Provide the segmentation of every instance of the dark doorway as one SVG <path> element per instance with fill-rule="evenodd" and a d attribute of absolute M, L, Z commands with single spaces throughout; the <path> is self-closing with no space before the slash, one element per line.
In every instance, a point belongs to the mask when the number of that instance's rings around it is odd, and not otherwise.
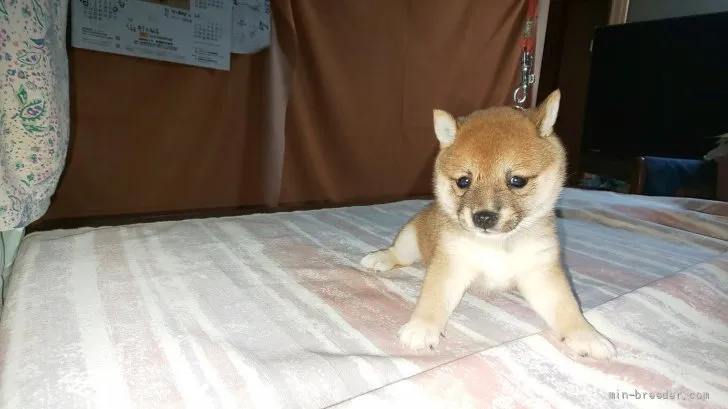
<path fill-rule="evenodd" d="M 563 141 L 568 153 L 569 167 L 569 185 L 575 185 L 580 178 L 580 153 L 584 111 L 587 95 L 590 61 L 590 46 L 593 33 L 595 27 L 608 24 L 612 0 L 550 0 L 547 28 L 542 59 L 537 100 L 539 102 L 555 89 L 560 88 L 562 95 L 560 112 L 555 129 Z"/>

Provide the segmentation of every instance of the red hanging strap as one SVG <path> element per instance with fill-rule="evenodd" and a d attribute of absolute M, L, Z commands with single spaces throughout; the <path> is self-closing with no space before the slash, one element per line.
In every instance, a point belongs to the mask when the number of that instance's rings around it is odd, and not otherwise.
<path fill-rule="evenodd" d="M 537 0 L 527 0 L 528 4 L 526 20 L 524 27 L 523 36 L 521 43 L 521 53 L 520 63 L 521 81 L 514 91 L 513 96 L 513 101 L 516 108 L 523 109 L 525 103 L 528 98 L 528 91 L 530 87 L 535 81 L 533 70 L 535 47 L 537 9 L 538 4 Z"/>
<path fill-rule="evenodd" d="M 525 24 L 523 33 L 522 46 L 522 50 L 529 51 L 533 53 L 535 48 L 535 33 L 537 13 L 537 0 L 528 0 L 527 16 Z"/>

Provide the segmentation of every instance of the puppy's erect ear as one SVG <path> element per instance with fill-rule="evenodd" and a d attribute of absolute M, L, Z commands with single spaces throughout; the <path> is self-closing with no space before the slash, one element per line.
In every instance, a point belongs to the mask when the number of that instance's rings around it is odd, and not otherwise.
<path fill-rule="evenodd" d="M 550 136 L 554 131 L 554 126 L 557 119 L 560 103 L 561 93 L 560 95 L 560 90 L 557 89 L 550 94 L 540 105 L 535 108 L 531 116 L 537 126 L 540 136 L 545 137 Z"/>
<path fill-rule="evenodd" d="M 457 122 L 453 116 L 446 111 L 435 109 L 433 112 L 434 129 L 438 140 L 439 140 L 441 147 L 445 147 L 449 146 L 454 142 L 458 127 Z"/>

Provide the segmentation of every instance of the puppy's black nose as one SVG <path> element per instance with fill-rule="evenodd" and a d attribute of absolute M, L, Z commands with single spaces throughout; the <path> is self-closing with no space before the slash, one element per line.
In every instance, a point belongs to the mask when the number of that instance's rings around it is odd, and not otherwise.
<path fill-rule="evenodd" d="M 473 214 L 473 222 L 476 227 L 483 229 L 487 229 L 493 227 L 497 223 L 498 219 L 498 214 L 494 212 L 486 211 L 480 211 Z"/>

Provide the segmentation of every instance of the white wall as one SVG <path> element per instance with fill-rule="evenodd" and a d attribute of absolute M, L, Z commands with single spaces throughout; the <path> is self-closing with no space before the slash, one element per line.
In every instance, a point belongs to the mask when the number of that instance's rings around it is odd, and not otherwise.
<path fill-rule="evenodd" d="M 630 0 L 627 18 L 627 22 L 634 22 L 684 16 L 728 11 L 728 0 Z"/>
<path fill-rule="evenodd" d="M 531 88 L 532 95 L 531 102 L 532 107 L 536 105 L 536 101 L 538 97 L 538 89 L 540 77 L 541 61 L 543 54 L 550 2 L 550 0 L 542 0 L 538 2 L 538 4 L 536 27 L 536 33 L 535 54 L 534 59 L 535 59 L 533 72 L 535 73 L 535 81 Z"/>

